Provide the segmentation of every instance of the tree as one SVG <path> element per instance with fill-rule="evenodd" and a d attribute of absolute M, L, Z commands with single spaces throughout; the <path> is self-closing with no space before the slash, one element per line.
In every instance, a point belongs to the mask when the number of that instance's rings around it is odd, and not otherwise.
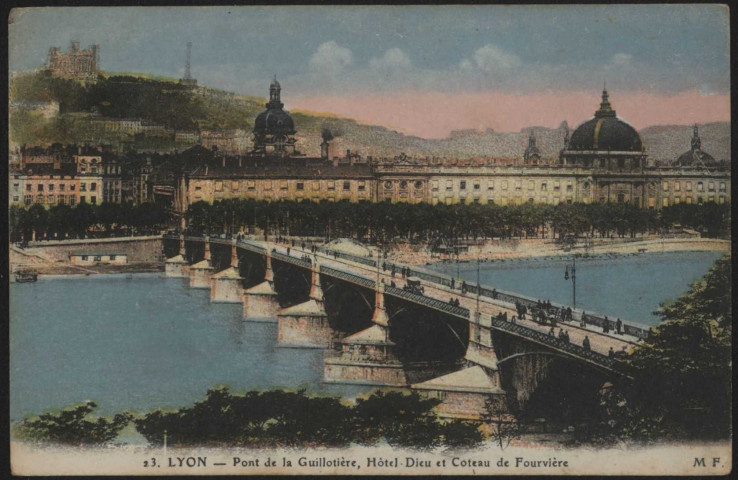
<path fill-rule="evenodd" d="M 731 264 L 729 255 L 717 261 L 714 267 L 684 295 L 671 305 L 662 305 L 662 321 L 642 344 L 638 345 L 628 360 L 634 371 L 633 381 L 616 384 L 603 401 L 603 417 L 599 423 L 602 428 L 596 433 L 644 441 L 656 438 L 690 439 L 722 439 L 730 437 L 731 401 L 731 345 L 732 329 Z"/>
<path fill-rule="evenodd" d="M 522 429 L 519 423 L 515 418 L 516 416 L 507 411 L 504 400 L 491 395 L 485 400 L 484 421 L 490 426 L 490 439 L 495 443 L 503 450 L 510 445 L 512 441 L 520 437 L 522 433 Z"/>
<path fill-rule="evenodd" d="M 132 415 L 126 412 L 115 415 L 112 419 L 100 417 L 91 419 L 90 414 L 98 407 L 92 400 L 87 402 L 68 407 L 58 411 L 26 418 L 13 427 L 13 432 L 17 439 L 39 442 L 51 442 L 66 445 L 98 445 L 108 443 L 115 439 L 119 433 L 132 419 Z"/>

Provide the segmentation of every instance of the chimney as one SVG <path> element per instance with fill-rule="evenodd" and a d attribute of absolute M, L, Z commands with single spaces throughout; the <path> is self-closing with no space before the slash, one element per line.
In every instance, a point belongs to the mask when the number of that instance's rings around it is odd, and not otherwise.
<path fill-rule="evenodd" d="M 334 155 L 333 162 L 333 167 L 337 167 L 339 163 L 339 158 L 335 156 Z"/>
<path fill-rule="evenodd" d="M 346 152 L 346 161 L 349 162 L 350 162 L 351 157 L 351 153 L 350 149 L 347 149 Z"/>
<path fill-rule="evenodd" d="M 329 144 L 327 140 L 323 140 L 321 144 L 321 158 L 325 160 L 329 160 Z"/>

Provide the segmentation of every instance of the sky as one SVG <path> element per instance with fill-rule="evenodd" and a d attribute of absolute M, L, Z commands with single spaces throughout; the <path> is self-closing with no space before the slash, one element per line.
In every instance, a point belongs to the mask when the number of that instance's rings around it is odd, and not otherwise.
<path fill-rule="evenodd" d="M 528 126 L 556 127 L 564 120 L 574 126 L 591 117 L 598 106 L 604 81 L 618 115 L 639 129 L 651 125 L 703 123 L 730 119 L 729 17 L 727 6 L 703 5 L 450 6 L 232 7 L 67 7 L 15 9 L 9 20 L 9 71 L 30 70 L 44 64 L 50 46 L 66 48 L 73 39 L 82 45 L 100 44 L 102 69 L 108 72 L 139 72 L 178 78 L 183 75 L 186 42 L 192 42 L 192 74 L 200 84 L 264 98 L 273 75 L 280 80 L 285 109 L 329 112 L 427 138 L 444 138 L 451 130 L 491 128 L 505 133 Z"/>

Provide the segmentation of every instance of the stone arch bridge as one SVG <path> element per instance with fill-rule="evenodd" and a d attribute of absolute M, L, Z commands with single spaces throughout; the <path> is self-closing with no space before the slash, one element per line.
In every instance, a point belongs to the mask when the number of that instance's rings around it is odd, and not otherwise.
<path fill-rule="evenodd" d="M 621 334 L 616 333 L 614 324 L 603 334 L 604 317 L 573 310 L 573 320 L 557 324 L 569 333 L 568 341 L 551 334 L 551 328 L 530 320 L 511 321 L 516 312 L 515 302 L 534 307 L 537 300 L 467 282 L 461 292 L 450 277 L 418 267 L 409 267 L 322 248 L 303 250 L 260 240 L 190 235 L 164 235 L 163 244 L 167 276 L 187 278 L 191 288 L 209 288 L 213 302 L 242 302 L 248 320 L 277 322 L 279 344 L 286 347 L 324 348 L 324 381 L 407 387 L 440 398 L 439 414 L 450 417 L 477 418 L 490 397 L 499 399 L 507 408 L 518 409 L 535 400 L 537 390 L 551 377 L 576 394 L 593 395 L 606 382 L 629 376 L 628 366 L 614 352 L 624 352 L 649 334 L 645 327 L 626 323 Z M 406 286 L 408 275 L 420 280 L 421 290 Z M 552 305 L 553 316 L 566 306 Z M 458 305 L 449 303 L 451 297 L 458 299 Z M 582 346 L 586 336 L 590 348 Z"/>

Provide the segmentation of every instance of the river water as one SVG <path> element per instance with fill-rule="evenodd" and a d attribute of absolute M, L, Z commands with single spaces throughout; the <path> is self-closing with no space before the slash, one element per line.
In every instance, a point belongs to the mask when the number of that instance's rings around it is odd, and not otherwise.
<path fill-rule="evenodd" d="M 142 412 L 159 407 L 186 406 L 203 397 L 208 388 L 218 384 L 228 384 L 235 391 L 275 387 L 305 387 L 312 391 L 352 397 L 371 388 L 358 386 L 322 384 L 322 350 L 278 348 L 276 324 L 247 322 L 242 319 L 242 304 L 211 304 L 208 290 L 188 288 L 186 280 L 165 278 L 160 274 L 137 274 L 128 279 L 123 275 L 41 278 L 35 283 L 10 285 L 10 413 L 12 421 L 52 408 L 59 408 L 89 399 L 98 402 L 100 414 L 112 414 L 127 409 Z M 720 254 L 713 252 L 678 254 L 652 254 L 614 259 L 577 261 L 578 303 L 593 310 L 645 323 L 654 323 L 650 314 L 664 298 L 675 298 L 687 289 L 692 280 L 704 274 Z M 563 261 L 523 261 L 503 264 L 483 264 L 482 281 L 504 289 L 567 303 L 571 285 L 563 280 Z M 460 273 L 471 280 L 476 279 L 476 265 L 462 264 Z M 435 267 L 455 273 L 456 265 L 442 265 Z"/>
<path fill-rule="evenodd" d="M 656 325 L 660 318 L 653 314 L 661 302 L 675 299 L 688 290 L 692 282 L 702 276 L 723 253 L 714 251 L 699 252 L 672 252 L 577 258 L 576 269 L 576 304 L 578 308 L 645 325 Z M 519 293 L 536 299 L 547 300 L 566 305 L 572 305 L 572 281 L 564 278 L 566 266 L 571 264 L 571 259 L 533 259 L 532 258 L 480 264 L 480 283 L 502 290 Z M 428 268 L 477 283 L 477 262 L 466 263 L 442 263 L 432 265 Z"/>

